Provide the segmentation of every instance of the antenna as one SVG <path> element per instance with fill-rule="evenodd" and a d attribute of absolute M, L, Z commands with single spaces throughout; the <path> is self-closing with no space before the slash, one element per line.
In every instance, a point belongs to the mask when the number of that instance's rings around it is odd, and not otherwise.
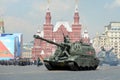
<path fill-rule="evenodd" d="M 78 0 L 75 0 L 75 12 L 78 12 Z"/>
<path fill-rule="evenodd" d="M 49 5 L 50 1 L 50 0 L 47 0 Z"/>
<path fill-rule="evenodd" d="M 47 0 L 48 4 L 47 9 L 47 11 L 49 11 L 50 1 L 51 0 Z"/>
<path fill-rule="evenodd" d="M 63 35 L 63 37 L 65 37 L 64 33 L 61 27 L 61 31 Z"/>

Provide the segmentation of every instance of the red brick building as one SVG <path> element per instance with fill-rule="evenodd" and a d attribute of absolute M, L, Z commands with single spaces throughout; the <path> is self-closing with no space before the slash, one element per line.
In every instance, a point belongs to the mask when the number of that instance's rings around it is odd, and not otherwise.
<path fill-rule="evenodd" d="M 82 37 L 82 42 L 88 44 L 90 44 L 90 40 L 87 29 L 86 28 L 83 32 Z"/>
<path fill-rule="evenodd" d="M 39 30 L 37 33 L 38 34 L 42 37 L 46 39 L 51 40 L 58 43 L 63 42 L 63 34 L 65 35 L 69 35 L 71 43 L 72 42 L 73 42 L 81 40 L 82 36 L 81 35 L 81 24 L 79 23 L 80 15 L 79 17 L 78 7 L 76 6 L 73 18 L 74 22 L 72 25 L 71 24 L 70 26 L 68 22 L 59 21 L 61 22 L 56 22 L 56 24 L 54 27 L 53 24 L 51 22 L 51 17 L 52 19 L 51 13 L 48 7 L 48 10 L 47 8 L 45 19 L 45 24 L 43 26 L 43 31 L 40 32 Z M 37 59 L 37 57 L 41 57 L 42 58 L 47 57 L 51 55 L 53 54 L 51 53 L 54 53 L 56 46 L 53 45 L 41 40 L 35 39 L 34 40 L 34 45 L 32 49 L 32 57 L 35 59 Z"/>

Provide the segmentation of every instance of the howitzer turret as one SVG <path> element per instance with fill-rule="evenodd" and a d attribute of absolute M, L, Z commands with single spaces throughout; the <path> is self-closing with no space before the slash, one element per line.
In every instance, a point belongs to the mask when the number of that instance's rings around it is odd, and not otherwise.
<path fill-rule="evenodd" d="M 43 38 L 38 35 L 34 35 L 34 38 L 42 40 L 48 42 L 48 43 L 56 45 L 57 47 L 56 51 L 53 53 L 55 54 L 50 56 L 50 57 L 43 60 L 44 62 L 44 64 L 48 70 L 63 69 L 72 70 L 76 71 L 77 70 L 95 70 L 99 64 L 99 61 L 97 57 L 96 59 L 95 53 L 95 49 L 90 45 L 85 44 L 79 41 L 80 42 L 77 42 L 71 43 L 69 38 L 68 36 L 64 36 L 64 41 L 61 43 L 56 43 L 54 42 Z"/>

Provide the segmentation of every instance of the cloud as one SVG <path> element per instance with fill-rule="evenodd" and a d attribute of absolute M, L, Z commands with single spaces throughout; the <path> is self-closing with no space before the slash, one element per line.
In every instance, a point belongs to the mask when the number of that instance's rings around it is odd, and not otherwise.
<path fill-rule="evenodd" d="M 33 41 L 31 40 L 33 36 L 33 35 L 36 31 L 36 29 L 34 25 L 32 24 L 30 24 L 32 23 L 21 18 L 10 16 L 8 16 L 4 18 L 6 19 L 4 20 L 5 24 L 5 32 L 8 33 L 23 33 L 23 39 L 24 37 L 23 41 L 24 39 L 26 43 L 27 40 L 31 41 L 29 40 Z"/>
<path fill-rule="evenodd" d="M 114 2 L 110 3 L 106 3 L 104 7 L 107 8 L 116 8 L 120 7 L 120 0 L 114 0 Z"/>
<path fill-rule="evenodd" d="M 115 7 L 120 7 L 120 0 L 115 0 L 115 2 L 113 2 L 112 6 Z"/>
<path fill-rule="evenodd" d="M 70 4 L 69 0 L 64 0 L 66 1 L 62 0 L 51 0 L 49 4 L 50 11 L 52 14 L 54 18 L 59 18 L 59 20 L 61 16 L 59 17 L 59 15 L 64 15 L 62 16 L 65 17 L 67 15 L 69 15 L 69 12 L 74 10 L 71 10 L 74 8 L 74 4 L 72 4 L 74 1 L 71 3 Z M 33 2 L 32 6 L 32 10 L 27 14 L 30 15 L 32 17 L 36 17 L 36 18 L 40 16 L 43 18 L 44 16 L 45 18 L 45 13 L 48 7 L 48 2 L 46 1 L 42 1 L 40 2 Z M 66 5 L 67 2 L 69 5 Z M 35 12 L 32 11 L 33 9 L 34 11 Z"/>

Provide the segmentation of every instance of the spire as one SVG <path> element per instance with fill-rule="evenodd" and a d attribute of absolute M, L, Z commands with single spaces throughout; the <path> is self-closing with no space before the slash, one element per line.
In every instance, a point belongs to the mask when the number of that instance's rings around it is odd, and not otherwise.
<path fill-rule="evenodd" d="M 44 38 L 44 34 L 43 29 L 40 34 L 42 38 L 43 36 Z"/>
<path fill-rule="evenodd" d="M 49 9 L 49 5 L 50 1 L 48 0 L 48 5 L 46 15 L 46 24 L 51 24 L 51 14 Z"/>
<path fill-rule="evenodd" d="M 47 11 L 48 13 L 50 9 L 49 8 L 50 4 L 50 0 L 46 0 L 48 1 Z"/>
<path fill-rule="evenodd" d="M 79 24 L 79 18 L 78 5 L 78 0 L 76 0 L 75 8 L 74 19 L 74 24 Z"/>
<path fill-rule="evenodd" d="M 83 37 L 85 38 L 89 38 L 88 32 L 86 28 L 83 33 Z"/>
<path fill-rule="evenodd" d="M 41 36 L 39 37 L 44 37 L 44 34 L 42 30 L 41 33 L 39 29 L 38 28 L 36 35 Z"/>
<path fill-rule="evenodd" d="M 99 38 L 97 37 L 99 37 L 99 32 L 96 32 L 95 37 Z"/>
<path fill-rule="evenodd" d="M 76 0 L 75 5 L 75 12 L 78 12 L 78 3 L 77 5 L 78 1 L 79 0 Z"/>
<path fill-rule="evenodd" d="M 40 33 L 40 30 L 38 28 L 37 33 Z"/>
<path fill-rule="evenodd" d="M 0 16 L 0 33 L 5 33 L 4 26 L 4 21 L 2 16 Z"/>
<path fill-rule="evenodd" d="M 86 27 L 83 32 L 82 39 L 83 42 L 89 44 L 90 44 L 90 40 L 89 35 Z"/>

